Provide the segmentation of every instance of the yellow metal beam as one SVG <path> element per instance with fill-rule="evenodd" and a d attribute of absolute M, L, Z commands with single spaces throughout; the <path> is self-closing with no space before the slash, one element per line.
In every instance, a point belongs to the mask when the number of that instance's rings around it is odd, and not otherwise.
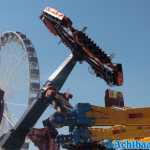
<path fill-rule="evenodd" d="M 92 140 L 96 142 L 99 141 L 106 139 L 116 140 L 117 139 L 121 140 L 128 139 L 132 140 L 137 139 L 135 140 L 140 140 L 144 141 L 144 138 L 147 142 L 147 140 L 150 140 L 150 126 L 123 126 L 119 125 L 121 126 L 117 126 L 106 128 L 89 128 L 89 129 L 91 136 Z M 145 138 L 146 136 L 148 138 Z"/>
<path fill-rule="evenodd" d="M 88 113 L 87 111 L 86 116 L 94 120 L 95 122 L 94 126 L 106 126 L 123 125 L 129 126 L 134 125 L 140 125 L 145 126 L 150 125 L 150 107 L 144 108 L 127 108 L 109 107 L 105 108 L 105 107 L 92 106 L 92 108 Z"/>

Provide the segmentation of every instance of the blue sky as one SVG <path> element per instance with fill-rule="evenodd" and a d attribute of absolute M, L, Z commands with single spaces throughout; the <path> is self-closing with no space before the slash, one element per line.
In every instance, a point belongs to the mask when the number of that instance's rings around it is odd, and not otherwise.
<path fill-rule="evenodd" d="M 114 62 L 123 64 L 125 84 L 121 87 L 114 87 L 111 89 L 116 89 L 122 91 L 124 95 L 125 104 L 133 107 L 148 106 L 150 105 L 150 58 L 149 60 L 150 52 L 150 0 L 141 1 L 143 0 L 123 0 L 125 1 L 117 0 L 112 1 L 104 0 L 94 0 L 90 1 L 84 0 L 44 0 L 34 1 L 36 0 L 12 0 L 14 1 L 6 0 L 1 0 L 0 5 L 0 32 L 11 30 L 20 31 L 26 34 L 32 41 L 36 49 L 39 58 L 41 74 L 41 83 L 43 83 L 48 77 L 67 56 L 71 52 L 62 44 L 58 45 L 59 39 L 51 34 L 41 22 L 39 19 L 40 13 L 45 6 L 50 6 L 58 9 L 71 18 L 74 24 L 74 26 L 80 29 L 84 26 L 88 26 L 87 32 L 91 38 L 93 38 L 106 52 L 115 54 Z M 79 102 L 91 102 L 89 103 L 104 106 L 104 93 L 107 88 L 109 88 L 104 81 L 90 74 L 88 70 L 89 66 L 85 63 L 81 65 L 77 65 L 68 79 L 63 88 L 63 89 L 73 93 L 74 97 L 72 101 L 74 105 Z"/>

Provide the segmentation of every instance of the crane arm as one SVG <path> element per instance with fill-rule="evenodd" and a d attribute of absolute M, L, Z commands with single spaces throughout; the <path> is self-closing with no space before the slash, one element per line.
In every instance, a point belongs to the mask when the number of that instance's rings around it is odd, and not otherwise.
<path fill-rule="evenodd" d="M 110 85 L 115 85 L 119 86 L 123 84 L 123 76 L 122 65 L 120 64 L 116 64 L 112 63 L 111 57 L 104 52 L 101 48 L 94 43 L 92 39 L 91 39 L 82 31 L 80 31 L 76 29 L 72 26 L 72 21 L 62 13 L 53 8 L 47 7 L 43 10 L 41 17 L 42 22 L 43 22 L 50 32 L 59 37 L 63 43 L 67 46 L 78 60 L 79 61 L 86 61 L 91 67 L 94 71 L 97 77 L 99 77 L 103 79 Z"/>

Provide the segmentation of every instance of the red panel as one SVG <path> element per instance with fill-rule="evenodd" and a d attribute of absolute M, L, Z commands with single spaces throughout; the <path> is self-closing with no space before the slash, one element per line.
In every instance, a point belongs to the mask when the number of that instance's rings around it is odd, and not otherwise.
<path fill-rule="evenodd" d="M 35 129 L 35 127 L 28 135 L 28 136 L 30 139 L 35 145 L 36 146 L 40 149 L 38 150 L 59 150 L 59 145 L 54 141 L 56 140 L 51 137 L 51 133 L 48 128 Z"/>
<path fill-rule="evenodd" d="M 131 113 L 133 114 L 128 114 L 128 118 L 132 119 L 137 118 L 142 118 L 143 117 L 143 113 Z"/>

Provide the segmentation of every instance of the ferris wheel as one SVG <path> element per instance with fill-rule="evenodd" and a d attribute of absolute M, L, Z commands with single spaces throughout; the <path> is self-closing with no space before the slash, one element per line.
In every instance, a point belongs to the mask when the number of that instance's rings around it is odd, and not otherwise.
<path fill-rule="evenodd" d="M 13 127 L 22 116 L 27 107 L 35 100 L 40 88 L 40 77 L 38 60 L 35 49 L 34 48 L 30 40 L 25 35 L 20 32 L 6 32 L 1 34 L 0 39 L 0 89 L 5 92 L 3 93 L 1 94 L 0 105 L 0 137 Z M 3 94 L 4 94 L 3 99 L 2 96 Z"/>

